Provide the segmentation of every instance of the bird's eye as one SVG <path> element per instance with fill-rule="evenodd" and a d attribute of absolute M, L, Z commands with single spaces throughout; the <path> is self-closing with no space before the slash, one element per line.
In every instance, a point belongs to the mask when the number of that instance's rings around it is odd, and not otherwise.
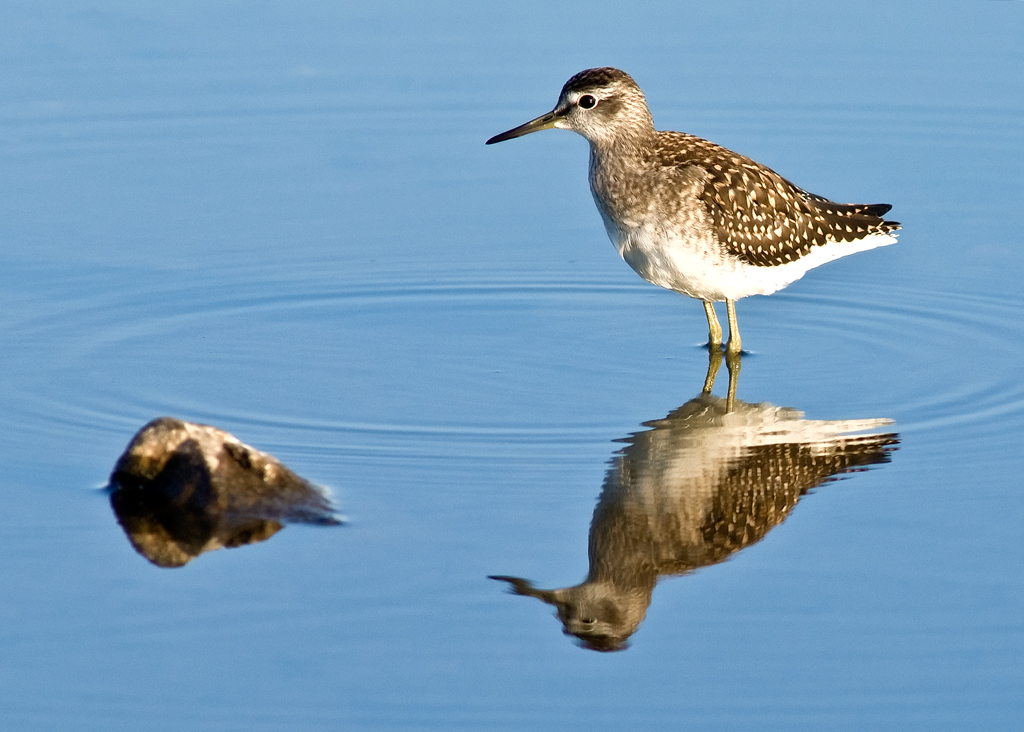
<path fill-rule="evenodd" d="M 590 109 L 594 108 L 597 104 L 598 100 L 594 96 L 590 95 L 584 95 L 579 98 L 577 102 L 580 108 L 586 109 Z"/>

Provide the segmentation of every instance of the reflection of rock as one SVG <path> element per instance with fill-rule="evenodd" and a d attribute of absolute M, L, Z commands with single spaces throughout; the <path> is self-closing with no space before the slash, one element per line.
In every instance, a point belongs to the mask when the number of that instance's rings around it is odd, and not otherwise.
<path fill-rule="evenodd" d="M 889 460 L 889 452 L 898 441 L 896 434 L 848 435 L 888 424 L 889 420 L 811 421 L 795 410 L 735 400 L 729 409 L 728 401 L 705 392 L 665 417 L 645 425 L 651 428 L 623 440 L 627 445 L 612 461 L 592 521 L 589 539 L 590 572 L 582 584 L 554 590 L 540 590 L 522 578 L 494 576 L 509 583 L 513 593 L 535 597 L 555 606 L 566 633 L 578 637 L 584 647 L 599 650 L 621 650 L 644 618 L 656 583 L 661 576 L 679 575 L 719 562 L 762 539 L 774 527 L 783 522 L 802 495 L 836 475 Z"/>
<path fill-rule="evenodd" d="M 267 539 L 282 528 L 283 521 L 329 525 L 339 523 L 324 491 L 296 475 L 273 457 L 244 444 L 231 435 L 216 428 L 165 417 L 154 420 L 140 430 L 119 459 L 110 478 L 111 503 L 119 521 L 137 551 L 159 567 L 180 567 L 202 553 L 223 547 L 235 547 Z"/>

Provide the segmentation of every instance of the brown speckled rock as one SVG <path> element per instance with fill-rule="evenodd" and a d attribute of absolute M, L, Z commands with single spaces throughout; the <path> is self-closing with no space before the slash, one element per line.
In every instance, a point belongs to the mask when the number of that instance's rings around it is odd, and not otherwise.
<path fill-rule="evenodd" d="M 160 567 L 181 567 L 203 552 L 225 547 L 231 548 L 268 539 L 288 522 L 334 525 L 340 523 L 325 491 L 298 476 L 272 456 L 257 450 L 214 427 L 163 417 L 151 421 L 136 434 L 116 464 L 110 478 L 112 507 L 135 550 Z"/>

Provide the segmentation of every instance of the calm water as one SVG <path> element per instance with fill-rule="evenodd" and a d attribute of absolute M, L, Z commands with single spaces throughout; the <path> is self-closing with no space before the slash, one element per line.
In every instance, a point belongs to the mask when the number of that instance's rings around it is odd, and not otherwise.
<path fill-rule="evenodd" d="M 0 522 L 0 726 L 16 730 L 577 729 L 1009 729 L 1024 715 L 1024 562 L 1020 443 L 1024 433 L 1024 250 L 1020 239 L 1024 135 L 1024 2 L 874 4 L 852 10 L 815 4 L 660 4 L 624 19 L 619 5 L 522 4 L 499 10 L 455 3 L 352 9 L 325 2 L 244 4 L 110 2 L 7 2 L 0 28 L 0 389 L 4 510 Z M 711 398 L 700 394 L 708 362 L 702 307 L 637 279 L 609 245 L 585 184 L 586 142 L 555 131 L 487 148 L 484 139 L 549 109 L 569 74 L 602 63 L 628 69 L 646 91 L 658 126 L 703 135 L 771 165 L 800 186 L 843 201 L 888 201 L 905 228 L 899 243 L 825 266 L 777 295 L 739 303 L 746 348 L 732 417 L 723 417 L 724 365 Z M 134 552 L 100 487 L 136 429 L 161 414 L 220 426 L 333 491 L 348 522 L 340 527 L 289 526 L 262 544 L 204 554 L 181 569 L 159 569 Z M 632 556 L 646 545 L 688 556 L 647 569 L 628 606 L 645 617 L 619 654 L 580 649 L 544 603 L 510 594 L 488 574 L 524 578 L 540 589 L 573 587 L 589 576 L 588 543 L 608 573 L 640 576 Z M 846 463 L 835 457 L 837 422 L 881 419 L 873 433 L 893 434 Z M 657 527 L 678 516 L 674 537 Z"/>

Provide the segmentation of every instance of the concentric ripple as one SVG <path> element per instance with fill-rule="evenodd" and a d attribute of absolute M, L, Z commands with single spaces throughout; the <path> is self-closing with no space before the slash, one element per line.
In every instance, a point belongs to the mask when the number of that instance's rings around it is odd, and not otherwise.
<path fill-rule="evenodd" d="M 1019 420 L 1024 411 L 1024 385 L 1019 364 L 1024 362 L 1024 306 L 1019 299 L 1002 299 L 991 296 L 906 288 L 896 290 L 861 283 L 839 286 L 814 283 L 805 294 L 783 293 L 777 296 L 797 304 L 795 317 L 783 328 L 797 330 L 821 338 L 840 339 L 849 351 L 860 354 L 858 367 L 872 368 L 885 364 L 879 389 L 900 413 L 900 430 L 905 434 L 920 432 L 939 435 L 946 430 L 969 427 L 975 438 L 988 439 L 991 431 L 1004 431 L 1006 419 Z"/>
<path fill-rule="evenodd" d="M 30 365 L 11 359 L 8 401 L 12 432 L 77 444 L 90 432 L 103 444 L 117 443 L 150 418 L 165 414 L 218 425 L 262 445 L 327 461 L 388 457 L 559 457 L 581 445 L 603 446 L 645 420 L 658 418 L 699 391 L 707 356 L 695 346 L 704 330 L 699 306 L 639 282 L 592 279 L 566 283 L 531 275 L 508 281 L 466 275 L 462 278 L 416 277 L 313 287 L 294 282 L 268 280 L 258 284 L 204 280 L 126 285 L 94 278 L 65 289 L 63 297 L 26 301 L 8 311 L 2 334 L 9 348 L 37 353 Z M 943 431 L 969 425 L 977 440 L 1024 412 L 1024 390 L 1013 367 L 1024 357 L 1022 303 L 991 298 L 820 281 L 740 306 L 745 342 L 755 346 L 754 357 L 745 361 L 741 397 L 761 401 L 771 380 L 787 379 L 808 384 L 807 403 L 781 405 L 850 418 L 833 383 L 871 394 L 877 405 L 866 417 L 896 417 L 901 433 L 920 432 L 940 439 Z"/>

